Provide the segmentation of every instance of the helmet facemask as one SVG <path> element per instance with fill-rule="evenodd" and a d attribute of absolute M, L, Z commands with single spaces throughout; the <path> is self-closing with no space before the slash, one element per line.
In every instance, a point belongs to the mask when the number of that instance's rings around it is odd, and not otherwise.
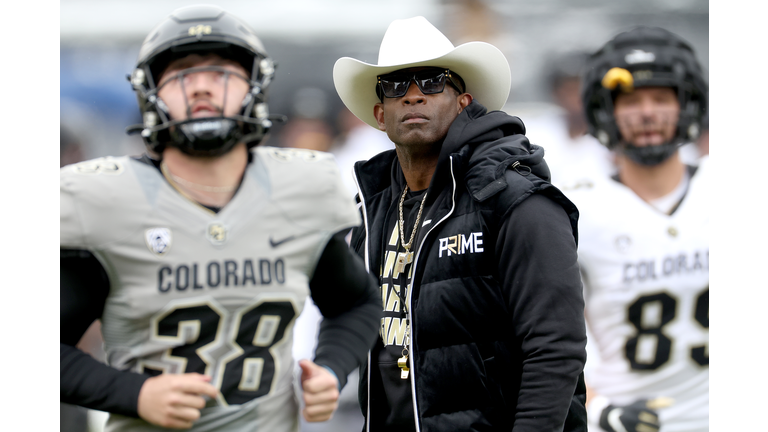
<path fill-rule="evenodd" d="M 140 98 L 146 100 L 142 136 L 154 151 L 161 152 L 164 142 L 172 145 L 191 155 L 198 156 L 215 156 L 223 154 L 242 141 L 248 144 L 259 141 L 271 127 L 266 100 L 266 94 L 262 91 L 270 82 L 275 69 L 269 58 L 252 57 L 251 63 L 246 70 L 258 79 L 251 79 L 218 66 L 206 66 L 183 69 L 155 88 L 154 81 L 159 80 L 162 70 L 156 65 L 148 65 L 144 70 L 151 79 L 152 84 L 147 89 L 134 89 L 138 91 L 144 90 Z M 219 74 L 223 86 L 222 99 L 209 101 L 219 115 L 194 118 L 192 113 L 194 101 L 188 100 L 187 91 L 184 83 L 192 76 L 206 73 Z M 175 84 L 176 89 L 183 95 L 185 112 L 181 118 L 175 118 L 170 112 L 168 106 L 159 95 L 164 87 Z M 224 107 L 232 101 L 227 101 L 229 87 L 235 82 L 246 85 L 248 89 L 241 102 L 239 112 L 225 116 Z M 191 54 L 215 54 L 226 59 L 236 59 L 228 53 L 232 50 L 212 51 L 189 51 L 179 53 L 185 56 Z M 170 63 L 171 59 L 166 59 L 165 66 Z M 175 58 L 184 58 L 177 54 Z"/>
<path fill-rule="evenodd" d="M 653 112 L 646 112 L 639 109 L 623 108 L 621 113 L 615 108 L 614 120 L 616 124 L 616 128 L 619 132 L 620 141 L 614 148 L 636 163 L 648 166 L 655 166 L 672 156 L 684 142 L 677 133 L 680 117 L 679 104 L 673 107 L 654 107 Z"/>
<path fill-rule="evenodd" d="M 250 148 L 257 146 L 272 126 L 267 103 L 267 89 L 274 75 L 275 65 L 267 55 L 261 43 L 247 24 L 214 6 L 198 5 L 179 9 L 152 31 L 142 46 L 136 69 L 128 78 L 137 95 L 144 124 L 128 127 L 128 133 L 139 132 L 150 150 L 161 154 L 166 145 L 174 146 L 188 154 L 198 156 L 217 156 L 227 152 L 239 142 L 243 142 Z M 212 107 L 208 116 L 197 117 L 191 116 L 195 101 L 188 100 L 183 81 L 196 74 L 219 74 L 227 96 L 227 89 L 235 84 L 247 84 L 247 89 L 237 112 L 224 113 L 224 107 L 233 103 L 225 99 L 208 101 Z M 234 61 L 242 66 L 247 77 L 214 65 L 179 70 L 172 79 L 157 83 L 168 65 L 192 54 L 203 56 L 214 54 L 223 59 Z M 161 89 L 174 80 L 184 98 L 185 112 L 171 114 L 167 103 L 160 96 Z"/>
<path fill-rule="evenodd" d="M 702 118 L 707 109 L 707 97 L 708 87 L 701 74 L 701 69 L 689 44 L 670 32 L 659 28 L 640 27 L 618 35 L 590 58 L 583 82 L 582 96 L 590 132 L 604 145 L 623 154 L 636 163 L 648 166 L 657 165 L 672 156 L 680 146 L 698 139 L 701 128 Z M 616 96 L 622 92 L 630 92 L 642 87 L 668 87 L 674 89 L 680 108 L 673 134 L 666 142 L 640 146 L 630 144 L 620 133 L 614 113 Z M 663 126 L 671 127 L 672 118 L 663 119 Z"/>
<path fill-rule="evenodd" d="M 200 156 L 216 156 L 227 152 L 245 136 L 246 124 L 258 130 L 262 120 L 248 115 L 253 112 L 253 106 L 257 100 L 252 93 L 254 86 L 247 77 L 219 66 L 205 66 L 183 69 L 167 79 L 154 91 L 156 110 L 160 123 L 157 130 L 167 130 L 173 145 L 190 154 Z M 192 81 L 196 79 L 217 81 L 213 85 L 220 86 L 222 90 L 217 98 L 204 98 L 193 100 L 188 99 L 188 87 Z M 183 105 L 176 101 L 176 113 L 172 113 L 162 95 L 164 91 L 178 93 L 183 99 Z M 245 88 L 237 113 L 232 113 L 231 87 Z M 195 115 L 201 111 L 206 111 L 204 116 Z M 213 75 L 202 78 L 203 74 Z M 227 108 L 231 113 L 225 114 Z"/>

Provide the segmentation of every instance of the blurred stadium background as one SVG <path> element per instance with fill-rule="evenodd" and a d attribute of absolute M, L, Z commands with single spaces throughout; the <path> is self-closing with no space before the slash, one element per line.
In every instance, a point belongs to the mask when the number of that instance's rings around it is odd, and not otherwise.
<path fill-rule="evenodd" d="M 377 63 L 378 48 L 388 24 L 395 19 L 423 15 L 440 29 L 457 45 L 470 40 L 481 40 L 494 44 L 504 52 L 510 63 L 513 79 L 507 110 L 525 120 L 525 114 L 547 108 L 551 102 L 546 80 L 548 59 L 554 54 L 577 50 L 593 51 L 615 34 L 639 24 L 658 25 L 677 33 L 692 43 L 707 72 L 709 64 L 709 4 L 707 0 L 479 0 L 392 0 L 385 2 L 366 0 L 287 0 L 279 1 L 207 0 L 245 19 L 251 24 L 278 65 L 278 72 L 271 88 L 270 111 L 296 117 L 320 119 L 328 124 L 334 134 L 339 131 L 337 116 L 343 106 L 333 87 L 332 70 L 334 62 L 343 55 Z M 125 136 L 124 127 L 140 122 L 135 97 L 125 77 L 132 70 L 141 43 L 152 27 L 176 8 L 196 2 L 172 0 L 61 0 L 60 71 L 61 121 L 81 140 L 86 158 L 112 154 L 132 154 L 144 151 L 140 138 Z M 281 144 L 284 124 L 275 126 L 269 139 L 271 145 Z"/>
<path fill-rule="evenodd" d="M 279 68 L 270 90 L 270 112 L 288 115 L 289 122 L 275 126 L 267 140 L 267 145 L 308 147 L 331 151 L 352 127 L 332 84 L 332 69 L 337 58 L 348 56 L 376 64 L 380 41 L 391 20 L 422 15 L 443 31 L 455 45 L 474 40 L 487 41 L 502 50 L 509 61 L 513 79 L 506 111 L 524 119 L 557 109 L 548 86 L 552 59 L 567 52 L 593 52 L 615 34 L 641 24 L 663 26 L 691 42 L 704 68 L 705 78 L 709 79 L 709 2 L 705 0 L 392 0 L 385 2 L 368 0 L 218 0 L 199 2 L 216 4 L 250 22 Z M 142 41 L 154 26 L 176 8 L 197 2 L 170 0 L 60 0 L 60 110 L 62 163 L 108 155 L 139 154 L 145 150 L 141 138 L 124 134 L 125 126 L 141 122 L 134 95 L 125 77 L 132 71 Z M 352 378 L 343 395 L 345 402 L 332 424 L 301 425 L 304 432 L 359 430 L 362 423 L 356 400 L 356 378 Z M 297 336 L 297 351 L 310 356 L 312 332 L 318 316 L 305 313 L 302 334 Z M 89 432 L 102 431 L 104 415 L 90 412 Z M 370 136 L 371 147 L 386 145 L 379 142 L 382 136 Z M 61 431 L 82 432 L 65 425 L 63 409 Z M 65 149 L 67 143 L 80 144 L 76 152 Z"/>

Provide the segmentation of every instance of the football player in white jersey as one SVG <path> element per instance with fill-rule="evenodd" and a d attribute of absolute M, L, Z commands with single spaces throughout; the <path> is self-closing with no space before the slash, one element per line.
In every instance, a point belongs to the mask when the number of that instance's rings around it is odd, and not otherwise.
<path fill-rule="evenodd" d="M 326 421 L 332 414 L 348 374 L 363 361 L 376 337 L 381 314 L 377 284 L 343 239 L 348 230 L 361 221 L 330 154 L 256 146 L 271 127 L 266 94 L 275 67 L 249 25 L 215 6 L 192 6 L 178 9 L 151 32 L 142 45 L 136 68 L 129 78 L 137 95 L 144 122 L 133 130 L 140 132 L 150 150 L 143 157 L 108 157 L 66 166 L 61 169 L 61 359 L 60 401 L 109 412 L 108 431 L 153 431 L 169 428 L 201 431 L 298 431 L 299 405 L 307 421 Z M 304 404 L 300 404 L 293 385 L 292 328 L 309 294 L 324 315 L 314 359 L 300 361 Z M 74 346 L 95 319 L 100 319 L 109 366 L 98 362 Z"/>
<path fill-rule="evenodd" d="M 566 193 L 580 210 L 579 261 L 585 287 L 586 319 L 601 359 L 585 379 L 590 392 L 588 408 L 590 431 L 629 432 L 708 431 L 709 378 L 708 343 L 709 308 L 708 167 L 706 156 L 697 167 L 683 164 L 678 149 L 683 144 L 696 141 L 707 106 L 708 87 L 691 46 L 678 36 L 660 28 L 639 27 L 616 36 L 590 57 L 584 77 L 583 100 L 591 134 L 615 153 L 619 171 L 614 177 L 595 178 Z"/>

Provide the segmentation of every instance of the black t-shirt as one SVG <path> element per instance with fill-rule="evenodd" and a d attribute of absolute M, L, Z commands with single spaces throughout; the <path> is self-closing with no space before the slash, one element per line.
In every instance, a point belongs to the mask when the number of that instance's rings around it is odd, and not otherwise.
<path fill-rule="evenodd" d="M 405 376 L 397 361 L 408 353 L 408 320 L 406 315 L 409 290 L 414 262 L 404 264 L 402 273 L 397 269 L 397 255 L 405 252 L 401 238 L 409 242 L 419 212 L 419 208 L 426 190 L 411 192 L 409 191 L 403 204 L 404 232 L 401 237 L 399 227 L 399 200 L 403 190 L 399 190 L 397 203 L 390 208 L 387 218 L 383 260 L 380 267 L 382 300 L 384 309 L 380 332 L 380 337 L 372 351 L 372 361 L 371 379 L 379 382 L 372 385 L 371 389 L 383 389 L 383 394 L 371 395 L 371 428 L 372 432 L 391 431 L 415 431 L 410 372 Z M 424 229 L 422 225 L 428 208 L 422 209 L 418 230 Z M 418 244 L 412 244 L 409 249 L 415 259 Z"/>

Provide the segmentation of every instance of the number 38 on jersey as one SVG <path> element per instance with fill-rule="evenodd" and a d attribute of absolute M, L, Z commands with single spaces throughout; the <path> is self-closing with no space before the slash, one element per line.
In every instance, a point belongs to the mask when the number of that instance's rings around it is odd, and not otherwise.
<path fill-rule="evenodd" d="M 290 361 L 290 347 L 281 346 L 288 352 L 282 353 L 276 348 L 286 343 L 286 332 L 290 329 L 297 314 L 296 303 L 289 298 L 260 300 L 231 311 L 210 297 L 193 302 L 172 303 L 151 319 L 151 343 L 163 344 L 170 347 L 151 359 L 143 359 L 138 362 L 139 372 L 155 375 L 165 372 L 182 373 L 198 372 L 212 377 L 212 384 L 221 390 L 220 403 L 227 405 L 242 404 L 273 391 L 275 382 L 281 371 L 292 373 Z M 285 360 L 286 364 L 281 366 L 281 360 Z"/>

